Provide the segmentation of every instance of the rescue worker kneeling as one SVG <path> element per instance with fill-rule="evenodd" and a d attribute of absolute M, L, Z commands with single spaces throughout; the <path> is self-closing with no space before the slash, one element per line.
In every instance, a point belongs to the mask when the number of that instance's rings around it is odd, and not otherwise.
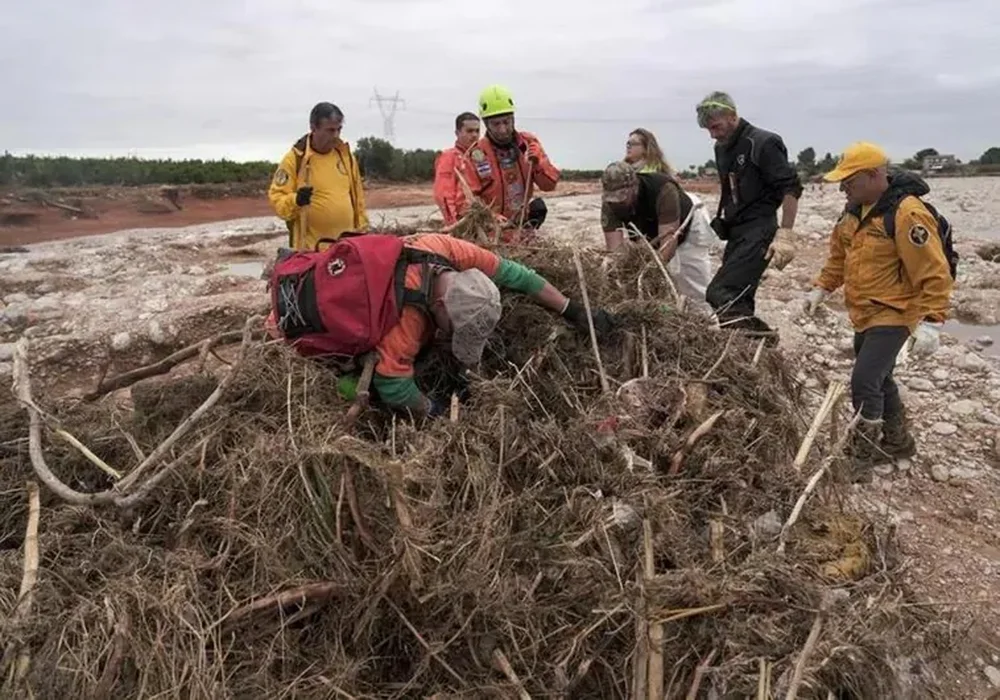
<path fill-rule="evenodd" d="M 372 385 L 383 405 L 418 415 L 440 416 L 447 405 L 422 393 L 415 382 L 414 364 L 419 354 L 437 338 L 445 338 L 455 359 L 466 367 L 477 365 L 501 315 L 500 287 L 531 296 L 540 305 L 563 316 L 578 332 L 587 335 L 591 319 L 599 338 L 604 338 L 613 330 L 614 318 L 603 310 L 595 310 L 590 319 L 581 304 L 569 299 L 533 270 L 466 241 L 445 234 L 429 233 L 402 237 L 370 233 L 363 236 L 343 238 L 324 251 L 309 253 L 297 252 L 276 263 L 271 279 L 272 308 L 271 333 L 292 343 L 301 354 L 314 357 L 351 358 L 373 351 L 377 356 Z"/>
<path fill-rule="evenodd" d="M 930 190 L 919 177 L 905 172 L 889 174 L 887 154 L 872 143 L 856 143 L 847 148 L 836 168 L 825 176 L 825 180 L 839 182 L 848 202 L 831 235 L 828 258 L 806 302 L 806 313 L 813 314 L 828 296 L 843 284 L 845 301 L 855 333 L 854 344 L 856 359 L 851 380 L 853 406 L 862 413 L 851 448 L 855 481 L 870 482 L 873 467 L 886 457 L 909 457 L 916 453 L 916 444 L 908 429 L 904 407 L 892 375 L 898 354 L 911 335 L 914 339 L 911 351 L 914 355 L 928 355 L 938 350 L 940 327 L 946 319 L 953 282 L 950 254 L 943 241 L 938 218 L 920 198 Z"/>

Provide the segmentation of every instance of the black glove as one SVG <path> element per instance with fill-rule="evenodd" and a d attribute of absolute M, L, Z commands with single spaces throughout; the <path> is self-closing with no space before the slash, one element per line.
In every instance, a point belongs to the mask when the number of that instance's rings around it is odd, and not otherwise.
<path fill-rule="evenodd" d="M 576 330 L 582 334 L 589 334 L 589 324 L 586 309 L 580 304 L 571 300 L 564 311 L 562 316 L 574 326 Z M 603 309 L 599 309 L 591 314 L 595 332 L 600 341 L 613 331 L 615 326 L 615 319 Z"/>
<path fill-rule="evenodd" d="M 310 186 L 299 187 L 296 193 L 296 205 L 300 207 L 305 206 L 310 204 L 313 191 L 313 187 Z"/>
<path fill-rule="evenodd" d="M 428 399 L 429 405 L 427 412 L 427 416 L 431 418 L 439 417 L 445 414 L 449 407 L 445 402 L 432 399 Z"/>

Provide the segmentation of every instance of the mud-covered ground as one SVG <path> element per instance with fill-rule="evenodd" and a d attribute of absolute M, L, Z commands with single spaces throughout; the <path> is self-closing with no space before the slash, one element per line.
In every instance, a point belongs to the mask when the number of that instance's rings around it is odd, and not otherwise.
<path fill-rule="evenodd" d="M 949 656 L 910 670 L 937 674 L 950 698 L 986 698 L 1000 686 L 1000 540 L 997 527 L 1000 522 L 1000 363 L 994 343 L 1000 311 L 1000 253 L 1000 179 L 933 179 L 931 200 L 951 219 L 962 260 L 953 305 L 954 317 L 940 351 L 932 359 L 910 359 L 898 372 L 921 452 L 912 461 L 880 467 L 875 484 L 857 488 L 854 497 L 896 525 L 909 563 L 909 579 L 919 599 L 939 613 L 954 615 L 956 626 L 969 630 L 968 643 Z M 0 255 L 0 375 L 10 376 L 12 343 L 22 334 L 29 336 L 39 390 L 84 392 L 93 387 L 103 372 L 130 369 L 220 330 L 237 326 L 243 316 L 268 305 L 259 271 L 285 236 L 284 224 L 268 216 L 182 228 L 146 229 L 33 245 L 23 251 Z M 796 229 L 799 247 L 796 259 L 782 272 L 770 271 L 758 295 L 760 314 L 781 330 L 783 351 L 801 363 L 801 378 L 817 406 L 829 381 L 849 379 L 851 331 L 838 294 L 818 318 L 805 320 L 800 313 L 810 280 L 822 264 L 828 234 L 841 209 L 843 198 L 833 186 L 810 185 L 803 197 Z M 577 246 L 600 247 L 599 198 L 592 194 L 551 199 L 547 235 Z M 435 215 L 433 206 L 372 211 L 372 221 L 419 225 Z"/>

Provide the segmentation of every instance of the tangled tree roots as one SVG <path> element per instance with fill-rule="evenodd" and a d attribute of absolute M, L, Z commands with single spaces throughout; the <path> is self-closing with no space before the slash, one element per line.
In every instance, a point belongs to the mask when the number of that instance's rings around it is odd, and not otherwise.
<path fill-rule="evenodd" d="M 331 372 L 273 345 L 251 344 L 223 396 L 172 449 L 169 459 L 183 459 L 146 499 L 131 507 L 65 505 L 43 491 L 38 539 L 40 559 L 32 611 L 3 637 L 30 661 L 22 680 L 39 698 L 511 697 L 624 698 L 664 687 L 668 697 L 817 697 L 889 698 L 897 691 L 893 663 L 912 643 L 912 608 L 903 608 L 888 538 L 863 517 L 829 505 L 839 499 L 814 497 L 789 533 L 783 555 L 777 553 L 779 531 L 819 461 L 818 448 L 801 472 L 791 464 L 811 415 L 802 415 L 794 384 L 780 355 L 664 307 L 665 283 L 642 249 L 607 262 L 591 261 L 586 272 L 591 301 L 622 316 L 624 325 L 600 351 L 612 391 L 603 393 L 590 341 L 522 297 L 506 298 L 507 312 L 457 417 L 420 424 L 368 409 L 350 435 L 342 427 L 346 410 Z M 133 387 L 134 409 L 124 410 L 110 397 L 70 409 L 48 406 L 67 430 L 125 476 L 211 393 L 216 382 L 207 375 L 178 382 L 153 378 Z M 0 610 L 13 613 L 23 575 L 20 551 L 29 512 L 22 485 L 32 472 L 22 442 L 25 425 L 4 411 Z M 79 490 L 106 490 L 110 478 L 75 448 L 46 433 L 45 455 L 59 478 Z M 569 251 L 541 246 L 518 255 L 578 299 L 579 285 Z M 430 361 L 425 377 L 432 384 L 448 373 L 445 363 Z M 363 543 L 358 525 L 363 522 L 372 542 Z"/>

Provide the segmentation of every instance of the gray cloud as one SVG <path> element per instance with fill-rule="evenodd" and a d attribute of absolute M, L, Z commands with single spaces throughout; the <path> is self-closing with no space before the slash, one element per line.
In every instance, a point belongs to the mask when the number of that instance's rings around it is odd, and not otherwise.
<path fill-rule="evenodd" d="M 639 125 L 655 130 L 676 165 L 705 162 L 711 155 L 711 141 L 695 124 L 693 104 L 711 89 L 729 90 L 748 119 L 783 135 L 792 156 L 806 146 L 835 152 L 854 139 L 876 140 L 899 160 L 928 145 L 971 159 L 995 143 L 992 114 L 1000 113 L 1000 72 L 992 45 L 1000 7 L 994 0 L 843 0 L 819 3 L 790 0 L 601 0 L 507 0 L 502 3 L 470 3 L 447 0 L 211 0 L 177 0 L 167 3 L 92 0 L 85 4 L 38 0 L 7 7 L 0 20 L 6 50 L 0 58 L 0 90 L 7 98 L 0 116 L 1 147 L 14 151 L 252 158 L 276 159 L 304 129 L 309 107 L 323 98 L 336 102 L 347 112 L 347 138 L 381 133 L 382 119 L 370 101 L 375 86 L 389 95 L 399 90 L 407 105 L 396 117 L 397 146 L 443 147 L 450 143 L 452 115 L 473 107 L 478 92 L 489 83 L 502 82 L 514 91 L 521 128 L 537 133 L 556 162 L 567 167 L 598 167 L 622 154 L 627 131 Z"/>

